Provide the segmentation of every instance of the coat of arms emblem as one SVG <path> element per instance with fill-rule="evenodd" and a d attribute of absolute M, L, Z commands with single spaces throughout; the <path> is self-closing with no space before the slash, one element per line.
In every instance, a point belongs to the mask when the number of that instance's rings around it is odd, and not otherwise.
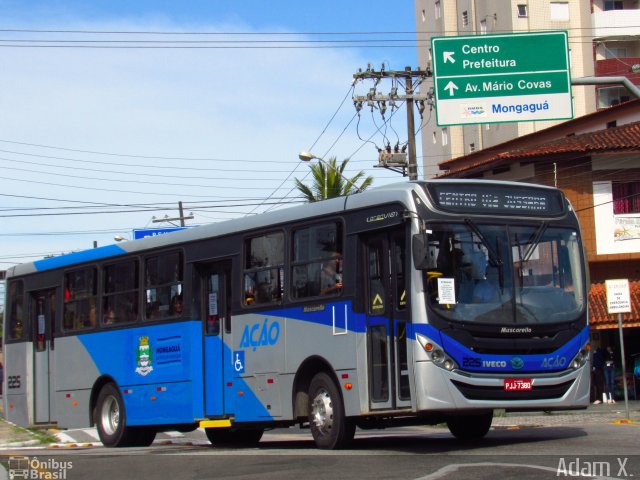
<path fill-rule="evenodd" d="M 149 344 L 149 339 L 147 336 L 139 337 L 139 343 L 137 352 L 136 356 L 137 358 L 137 367 L 135 371 L 144 377 L 152 371 L 153 371 L 152 360 L 151 348 Z"/>

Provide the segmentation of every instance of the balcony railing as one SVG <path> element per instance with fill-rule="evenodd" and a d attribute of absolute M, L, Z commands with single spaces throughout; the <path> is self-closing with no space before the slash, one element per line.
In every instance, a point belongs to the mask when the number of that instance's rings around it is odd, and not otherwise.
<path fill-rule="evenodd" d="M 640 9 L 625 9 L 623 10 L 613 10 L 600 12 L 592 14 L 592 24 L 594 35 L 594 39 L 604 39 L 613 37 L 634 38 L 640 38 L 640 28 L 637 27 L 640 25 Z"/>
<path fill-rule="evenodd" d="M 595 75 L 600 77 L 605 76 L 623 76 L 630 79 L 636 85 L 640 84 L 640 73 L 632 73 L 630 69 L 632 65 L 640 65 L 640 57 L 625 57 L 623 58 L 610 58 L 596 61 L 595 66 Z"/>

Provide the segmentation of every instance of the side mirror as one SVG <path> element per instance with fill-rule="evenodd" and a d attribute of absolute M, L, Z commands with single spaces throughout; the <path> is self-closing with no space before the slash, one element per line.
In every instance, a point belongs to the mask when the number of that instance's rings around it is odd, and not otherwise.
<path fill-rule="evenodd" d="M 428 248 L 428 235 L 425 233 L 421 233 L 413 235 L 412 242 L 412 253 L 414 265 L 416 269 L 423 270 L 430 268 L 430 263 Z"/>

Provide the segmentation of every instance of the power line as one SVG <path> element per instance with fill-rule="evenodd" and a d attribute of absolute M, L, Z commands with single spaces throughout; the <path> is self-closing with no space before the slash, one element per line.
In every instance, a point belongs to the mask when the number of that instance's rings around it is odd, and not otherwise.
<path fill-rule="evenodd" d="M 41 158 L 91 164 L 117 166 L 134 167 L 147 168 L 152 167 L 155 169 L 166 169 L 175 170 L 175 165 L 159 165 L 156 163 L 151 164 L 135 163 L 123 163 L 81 159 L 38 154 L 33 153 L 19 152 L 10 150 L 0 149 L 0 152 L 17 155 Z M 261 160 L 251 160 L 251 161 L 240 159 L 206 159 L 205 161 L 209 162 L 240 163 L 238 162 L 265 163 Z M 200 171 L 229 171 L 229 168 L 218 168 L 188 167 L 181 164 L 181 169 Z M 275 160 L 268 163 L 273 164 L 277 163 L 289 165 L 293 162 L 287 161 L 279 161 Z M 9 161 L 18 162 L 39 164 L 34 162 L 30 162 L 12 159 L 4 159 Z M 201 161 L 202 159 L 186 159 L 179 159 L 185 161 Z M 270 169 L 265 171 L 278 171 Z M 231 171 L 241 171 L 239 169 Z"/>
<path fill-rule="evenodd" d="M 247 48 L 257 47 L 257 44 L 266 43 L 270 45 L 276 44 L 275 48 L 279 48 L 281 44 L 312 44 L 333 43 L 337 44 L 350 43 L 393 42 L 416 42 L 412 39 L 368 39 L 330 40 L 132 40 L 128 39 L 124 40 L 70 40 L 48 39 L 0 39 L 0 42 L 42 43 L 48 46 L 53 43 L 75 46 L 78 44 L 117 44 L 112 46 L 117 48 L 124 43 L 146 46 L 146 45 L 161 44 L 183 45 L 194 44 L 194 46 L 203 45 L 211 45 L 211 49 L 216 47 L 213 45 L 223 45 L 218 48 L 225 48 L 226 45 L 233 44 L 238 44 L 247 45 Z"/>
<path fill-rule="evenodd" d="M 143 31 L 139 30 L 135 31 L 127 30 L 116 31 L 100 30 L 91 30 L 51 29 L 0 29 L 0 32 L 23 33 L 61 33 L 84 34 L 122 34 L 145 35 L 175 35 L 179 36 L 186 35 L 195 35 L 218 36 L 226 35 L 233 36 L 239 36 L 243 35 L 250 36 L 257 36 L 261 35 L 272 36 L 314 35 L 375 35 L 398 34 L 409 34 L 414 35 L 416 31 L 361 31 L 351 32 L 347 31 L 329 32 L 252 32 L 223 31 L 221 32 L 203 31 Z"/>
<path fill-rule="evenodd" d="M 107 152 L 64 147 L 41 144 L 24 142 L 12 140 L 0 139 L 0 143 L 6 143 L 34 147 L 79 153 L 118 157 L 135 158 L 154 160 L 184 160 L 198 162 L 224 161 L 233 162 L 248 162 L 259 163 L 263 162 L 262 160 L 248 159 L 228 159 L 208 157 L 188 157 L 166 156 L 140 155 L 136 154 Z M 33 155 L 31 154 L 23 154 L 26 155 Z"/>
<path fill-rule="evenodd" d="M 45 197 L 5 194 L 0 194 L 0 196 L 36 200 L 42 200 L 69 203 L 82 204 L 78 206 L 54 207 L 28 207 L 4 208 L 3 211 L 36 210 L 43 210 L 52 209 L 56 210 L 71 209 L 83 209 L 103 207 L 106 208 L 121 208 L 126 207 L 137 208 L 141 208 L 145 207 L 151 209 L 161 208 L 159 209 L 174 208 L 175 202 L 160 202 L 152 203 L 114 204 L 99 202 L 82 201 Z M 201 208 L 197 205 L 205 203 L 216 203 L 223 204 L 232 201 L 256 202 L 264 200 L 263 198 L 251 197 L 243 198 L 232 198 L 221 200 L 213 200 L 189 201 L 188 205 L 197 208 Z M 287 200 L 287 197 L 272 197 L 271 200 Z"/>
<path fill-rule="evenodd" d="M 185 49 L 200 49 L 204 50 L 217 49 L 321 49 L 345 49 L 357 47 L 360 48 L 376 48 L 380 49 L 399 48 L 415 48 L 415 45 L 341 45 L 293 46 L 264 46 L 260 45 L 248 46 L 229 46 L 193 45 L 186 46 L 176 45 L 161 45 L 156 46 L 142 45 L 78 45 L 64 44 L 60 45 L 40 44 L 29 45 L 27 44 L 8 44 L 0 44 L 0 48 L 65 48 L 88 49 L 141 49 L 145 50 L 164 49 L 174 49 L 178 50 Z"/>
<path fill-rule="evenodd" d="M 0 161 L 55 168 L 60 169 L 70 169 L 75 171 L 82 170 L 82 171 L 133 176 L 155 177 L 166 178 L 170 175 L 164 174 L 157 174 L 145 172 L 130 172 L 119 170 L 110 170 L 50 164 L 39 162 L 33 162 L 22 160 L 16 160 L 0 157 Z M 174 179 L 195 180 L 212 180 L 216 181 L 223 180 L 237 180 L 250 181 L 254 180 L 261 181 L 275 181 L 279 178 L 251 177 L 247 177 L 246 170 L 231 170 L 219 169 L 219 171 L 244 172 L 246 174 L 238 177 L 226 177 L 218 176 L 214 177 L 198 176 L 178 175 L 171 173 L 170 178 Z M 115 181 L 111 179 L 88 177 L 81 177 L 53 172 L 25 169 L 14 167 L 4 167 L 5 170 L 23 171 L 32 173 L 53 174 L 64 177 L 95 179 L 100 180 Z M 253 171 L 266 173 L 271 172 L 278 173 L 278 171 L 270 170 L 255 170 Z M 182 185 L 171 182 L 171 185 L 181 186 Z M 136 180 L 129 180 L 137 183 L 141 183 Z M 116 179 L 122 181 L 127 182 L 127 180 Z M 162 184 L 155 182 L 150 182 L 154 184 Z M 170 167 L 175 171 L 176 167 Z M 187 185 L 191 187 L 197 185 Z"/>
<path fill-rule="evenodd" d="M 323 129 L 318 136 L 309 149 L 310 152 L 326 132 L 329 126 L 333 121 L 354 89 L 354 84 L 352 84 L 346 93 L 339 105 L 330 118 Z M 289 181 L 290 178 L 295 172 L 300 165 L 299 161 L 287 176 L 276 188 L 267 198 L 267 200 L 271 198 L 276 192 L 280 190 L 285 183 Z M 285 195 L 286 198 L 293 189 Z M 253 213 L 257 207 L 248 213 Z M 269 211 L 270 209 L 265 210 Z"/>
<path fill-rule="evenodd" d="M 139 195 L 143 194 L 146 196 L 150 195 L 170 197 L 179 197 L 177 196 L 192 198 L 229 198 L 213 195 L 200 195 L 189 193 L 177 193 L 155 192 L 144 192 L 128 190 L 99 188 L 94 186 L 86 187 L 77 185 L 61 184 L 50 182 L 37 181 L 32 179 L 28 180 L 12 178 L 10 177 L 0 176 L 0 179 L 9 180 L 33 184 L 37 184 L 70 188 L 95 191 L 103 191 L 117 193 L 127 193 Z M 215 186 L 216 189 L 252 190 L 252 191 L 269 189 L 271 187 L 250 187 L 228 186 Z M 208 188 L 212 188 L 209 184 Z"/>
<path fill-rule="evenodd" d="M 290 32 L 275 31 L 255 32 L 246 31 L 242 32 L 234 31 L 203 31 L 139 30 L 102 30 L 80 29 L 0 29 L 0 32 L 7 33 L 33 33 L 74 34 L 121 35 L 157 35 L 180 36 L 246 36 L 250 37 L 259 36 L 276 36 L 280 37 L 295 36 L 323 36 L 356 35 L 368 36 L 377 35 L 423 35 L 457 33 L 457 30 L 440 30 L 436 31 L 420 30 L 398 31 L 387 31 L 383 30 L 375 31 L 312 31 Z M 569 31 L 592 31 L 597 29 L 592 26 L 584 27 L 568 27 L 563 29 Z M 607 30 L 622 29 L 626 29 L 634 26 L 625 25 L 621 26 L 607 26 Z M 547 29 L 531 29 L 531 31 L 541 31 Z"/>

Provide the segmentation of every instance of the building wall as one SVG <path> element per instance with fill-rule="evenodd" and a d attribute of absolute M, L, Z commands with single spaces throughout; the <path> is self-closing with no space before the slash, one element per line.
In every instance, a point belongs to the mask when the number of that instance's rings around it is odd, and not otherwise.
<path fill-rule="evenodd" d="M 566 194 L 578 216 L 590 270 L 591 282 L 602 282 L 606 279 L 619 278 L 640 279 L 640 239 L 614 241 L 615 230 L 614 219 L 620 215 L 614 215 L 611 200 L 611 181 L 640 181 L 640 170 L 637 159 L 631 160 L 626 165 L 630 168 L 619 168 L 625 164 L 611 162 L 611 158 L 593 158 L 587 156 L 567 162 L 547 162 L 531 164 L 523 166 L 518 163 L 510 172 L 511 179 L 505 174 L 491 175 L 487 171 L 485 178 L 518 180 L 559 187 Z M 640 220 L 640 214 L 626 214 L 622 217 L 632 217 Z M 608 187 L 608 196 L 603 196 L 603 186 L 606 193 Z M 522 172 L 523 176 L 518 177 L 515 172 Z"/>
<path fill-rule="evenodd" d="M 415 0 L 416 24 L 419 39 L 418 62 L 420 68 L 430 67 L 430 37 L 435 36 L 479 34 L 485 26 L 487 33 L 518 32 L 545 30 L 568 30 L 573 77 L 594 76 L 593 50 L 591 43 L 584 41 L 584 34 L 591 26 L 591 11 L 589 2 L 582 0 L 568 0 L 569 21 L 554 21 L 551 17 L 549 0 L 422 0 Z M 438 173 L 437 163 L 470 153 L 473 149 L 478 150 L 500 144 L 511 139 L 545 129 L 559 122 L 554 121 L 509 123 L 488 125 L 448 126 L 449 145 L 441 145 L 441 127 L 436 125 L 436 115 L 432 114 L 422 131 L 423 159 L 425 177 L 430 178 Z M 574 105 L 574 116 L 581 116 L 596 110 L 594 86 L 574 86 L 572 90 Z M 527 4 L 528 15 L 524 17 L 518 16 L 517 4 Z M 440 18 L 435 18 L 436 2 L 439 3 Z M 463 12 L 470 23 L 463 25 Z M 434 86 L 432 81 L 427 83 L 426 88 Z"/>

